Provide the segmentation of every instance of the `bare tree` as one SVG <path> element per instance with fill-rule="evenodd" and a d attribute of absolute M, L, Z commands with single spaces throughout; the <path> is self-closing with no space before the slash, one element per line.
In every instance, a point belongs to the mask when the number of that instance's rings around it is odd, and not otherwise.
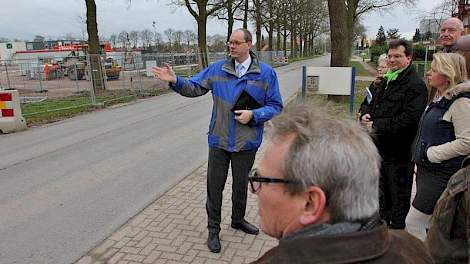
<path fill-rule="evenodd" d="M 189 50 L 190 49 L 190 45 L 196 40 L 197 40 L 197 34 L 190 30 L 185 30 L 183 33 L 183 38 L 187 45 L 187 49 Z"/>
<path fill-rule="evenodd" d="M 95 55 L 99 54 L 99 43 L 98 28 L 96 14 L 96 5 L 94 0 L 86 0 L 86 9 L 88 40 L 88 54 L 96 56 L 90 56 L 90 64 L 92 75 L 92 81 L 94 89 L 100 90 L 104 89 L 103 75 L 100 66 L 100 57 Z"/>
<path fill-rule="evenodd" d="M 39 35 L 35 35 L 33 39 L 34 42 L 44 42 L 46 38 L 43 36 Z"/>
<path fill-rule="evenodd" d="M 171 52 L 172 48 L 172 43 L 174 36 L 173 36 L 175 31 L 171 28 L 166 29 L 164 32 L 163 32 L 167 38 L 168 40 L 168 44 L 170 52 Z"/>
<path fill-rule="evenodd" d="M 222 2 L 223 8 L 222 8 L 213 14 L 215 15 L 218 19 L 227 21 L 227 34 L 226 41 L 229 41 L 230 36 L 233 30 L 233 27 L 235 20 L 244 20 L 240 18 L 237 18 L 236 15 L 237 11 L 241 10 L 242 5 L 245 3 L 245 0 L 221 0 Z"/>
<path fill-rule="evenodd" d="M 157 32 L 155 33 L 154 34 L 154 41 L 155 47 L 157 50 L 161 47 L 162 39 L 163 39 L 161 33 Z"/>
<path fill-rule="evenodd" d="M 425 12 L 421 15 L 421 19 L 428 19 L 434 23 L 439 27 L 441 26 L 442 21 L 456 14 L 458 18 L 459 16 L 458 10 L 459 0 L 442 0 L 441 3 L 436 6 L 429 12 Z M 425 34 L 425 31 L 420 33 Z"/>
<path fill-rule="evenodd" d="M 139 31 L 135 30 L 133 30 L 129 32 L 129 40 L 131 41 L 133 48 L 134 48 L 138 47 L 139 37 Z"/>
<path fill-rule="evenodd" d="M 182 43 L 184 34 L 183 31 L 179 30 L 174 32 L 173 37 L 174 49 L 178 52 L 182 51 Z"/>
<path fill-rule="evenodd" d="M 291 2 L 289 1 L 283 0 L 278 2 L 278 7 L 276 10 L 278 14 L 278 18 L 279 16 L 277 32 L 278 30 L 278 38 L 280 39 L 282 35 L 282 40 L 284 53 L 284 56 L 287 56 L 287 38 L 288 38 L 290 34 L 289 25 L 289 20 L 287 15 L 286 15 L 290 9 Z"/>
<path fill-rule="evenodd" d="M 149 48 L 150 48 L 153 37 L 153 33 L 152 31 L 148 29 L 145 29 L 140 32 L 140 39 L 142 40 L 144 47 Z"/>
<path fill-rule="evenodd" d="M 208 16 L 209 17 L 222 7 L 220 0 L 174 0 L 173 4 L 174 3 L 180 5 L 185 5 L 190 13 L 195 19 L 197 23 L 198 33 L 198 43 L 200 54 L 201 64 L 204 68 L 208 66 L 208 62 L 206 46 L 206 29 Z"/>
<path fill-rule="evenodd" d="M 413 5 L 417 0 L 328 0 L 328 5 L 330 22 L 331 40 L 331 48 L 332 52 L 331 57 L 331 66 L 348 66 L 350 61 L 352 46 L 354 26 L 362 15 L 377 10 L 381 10 L 395 7 L 401 5 Z"/>
<path fill-rule="evenodd" d="M 109 40 L 113 47 L 114 47 L 116 46 L 117 36 L 116 34 L 112 34 L 109 38 Z"/>
<path fill-rule="evenodd" d="M 225 51 L 226 47 L 226 37 L 218 34 L 214 34 L 216 35 L 208 36 L 208 45 L 209 51 L 214 52 L 221 52 Z"/>
<path fill-rule="evenodd" d="M 263 22 L 262 18 L 263 6 L 262 8 L 263 1 L 261 0 L 253 0 L 254 6 L 254 16 L 255 24 L 256 44 L 256 49 L 257 51 L 261 51 L 263 43 L 262 42 L 262 22 Z"/>
<path fill-rule="evenodd" d="M 243 28 L 247 29 L 248 27 L 248 21 L 249 5 L 249 0 L 244 0 L 244 7 L 243 11 L 244 9 L 243 24 Z"/>
<path fill-rule="evenodd" d="M 117 38 L 117 42 L 120 43 L 121 47 L 127 49 L 129 45 L 129 39 L 128 35 L 129 35 L 126 31 L 122 31 L 118 34 Z"/>

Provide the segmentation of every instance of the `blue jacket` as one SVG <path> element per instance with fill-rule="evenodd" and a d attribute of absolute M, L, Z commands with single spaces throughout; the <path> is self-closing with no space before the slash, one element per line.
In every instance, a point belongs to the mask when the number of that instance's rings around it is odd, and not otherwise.
<path fill-rule="evenodd" d="M 272 118 L 282 110 L 283 105 L 276 73 L 270 66 L 259 62 L 257 58 L 252 54 L 252 62 L 246 74 L 239 79 L 234 67 L 234 60 L 230 59 L 226 60 L 222 60 L 214 63 L 195 76 L 188 80 L 178 76 L 176 84 L 170 86 L 173 90 L 182 95 L 188 97 L 195 97 L 203 95 L 210 91 L 212 92 L 213 102 L 213 106 L 208 135 L 208 143 L 210 147 L 223 149 L 232 152 L 237 152 L 247 150 L 256 150 L 261 144 L 262 140 L 264 123 Z M 236 101 L 243 90 L 253 97 L 262 107 L 253 110 L 253 118 L 249 125 L 243 125 L 234 119 L 234 114 L 231 110 Z"/>

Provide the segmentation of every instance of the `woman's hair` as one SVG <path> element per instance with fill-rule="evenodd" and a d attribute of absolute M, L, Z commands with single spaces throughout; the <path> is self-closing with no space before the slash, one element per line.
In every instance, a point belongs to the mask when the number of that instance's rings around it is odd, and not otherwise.
<path fill-rule="evenodd" d="M 388 61 L 388 57 L 387 54 L 383 53 L 385 54 L 382 54 L 378 57 L 377 64 L 381 63 L 380 62 L 380 61 L 385 60 L 386 62 Z"/>
<path fill-rule="evenodd" d="M 466 63 L 464 57 L 459 54 L 455 53 L 434 53 L 433 58 L 432 66 L 433 70 L 442 75 L 445 76 L 449 84 L 446 88 L 446 90 L 452 89 L 458 84 L 466 79 L 467 70 L 466 67 Z"/>

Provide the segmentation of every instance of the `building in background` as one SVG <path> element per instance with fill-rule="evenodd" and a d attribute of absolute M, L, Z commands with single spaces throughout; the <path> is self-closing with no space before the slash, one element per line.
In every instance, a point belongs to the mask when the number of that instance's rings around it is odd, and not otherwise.
<path fill-rule="evenodd" d="M 433 38 L 431 39 L 437 40 L 439 36 L 440 32 L 440 27 L 441 23 L 446 19 L 430 18 L 425 18 L 420 21 L 419 26 L 419 30 L 422 39 L 428 39 Z"/>
<path fill-rule="evenodd" d="M 459 2 L 457 12 L 453 14 L 454 17 L 458 17 L 459 19 L 463 21 L 464 26 L 465 34 L 470 34 L 470 0 L 459 0 Z"/>
<path fill-rule="evenodd" d="M 22 51 L 26 49 L 26 43 L 24 42 L 7 42 L 5 43 L 0 43 L 0 60 L 11 60 L 14 58 L 13 57 L 17 51 Z"/>

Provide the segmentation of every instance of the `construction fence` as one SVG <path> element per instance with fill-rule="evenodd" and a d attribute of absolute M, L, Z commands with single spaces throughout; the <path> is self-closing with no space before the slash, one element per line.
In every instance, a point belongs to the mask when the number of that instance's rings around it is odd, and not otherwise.
<path fill-rule="evenodd" d="M 26 58 L 0 61 L 0 89 L 14 89 L 19 91 L 24 116 L 29 119 L 45 113 L 66 111 L 87 107 L 102 106 L 108 104 L 149 95 L 156 95 L 168 91 L 167 84 L 155 79 L 151 70 L 154 66 L 162 66 L 166 63 L 170 64 L 178 75 L 191 76 L 200 71 L 199 54 L 193 53 L 174 54 L 170 53 L 139 53 L 130 52 L 117 54 L 37 58 Z M 278 52 L 262 52 L 258 54 L 260 60 L 275 66 L 287 64 L 287 60 Z M 208 53 L 209 63 L 226 58 L 226 53 Z M 70 99 L 71 103 L 62 103 Z"/>

